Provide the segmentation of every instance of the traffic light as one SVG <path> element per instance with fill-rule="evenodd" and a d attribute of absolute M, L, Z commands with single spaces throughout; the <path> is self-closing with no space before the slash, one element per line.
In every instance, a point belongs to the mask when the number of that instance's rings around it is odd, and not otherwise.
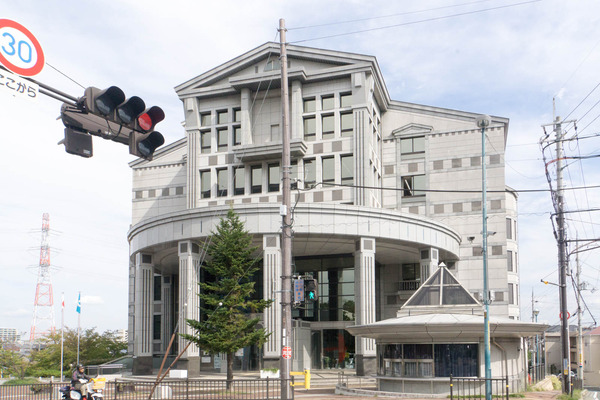
<path fill-rule="evenodd" d="M 65 135 L 65 143 L 72 142 L 76 135 L 72 132 L 94 135 L 128 145 L 130 149 L 130 154 L 150 160 L 155 150 L 164 143 L 163 135 L 154 130 L 155 125 L 164 119 L 165 115 L 162 109 L 156 106 L 147 108 L 143 100 L 137 96 L 127 98 L 122 90 L 114 85 L 103 90 L 93 87 L 85 88 L 84 97 L 79 99 L 76 106 L 64 104 L 60 114 L 67 129 Z M 72 146 L 66 150 L 70 153 L 90 157 L 89 152 L 84 152 L 77 146 Z"/>
<path fill-rule="evenodd" d="M 146 110 L 137 117 L 136 122 L 136 130 L 131 135 L 129 139 L 130 154 L 135 155 L 150 160 L 155 150 L 164 143 L 164 136 L 158 132 L 153 130 L 156 124 L 164 119 L 165 115 L 163 111 L 160 107 L 154 106 Z"/>
<path fill-rule="evenodd" d="M 305 284 L 305 301 L 308 302 L 316 302 L 318 299 L 318 283 L 316 279 L 310 278 L 304 280 Z"/>

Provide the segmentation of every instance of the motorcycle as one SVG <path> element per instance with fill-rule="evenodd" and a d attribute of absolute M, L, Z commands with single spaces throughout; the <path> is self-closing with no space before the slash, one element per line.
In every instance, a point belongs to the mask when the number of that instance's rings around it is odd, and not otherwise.
<path fill-rule="evenodd" d="M 87 400 L 103 400 L 103 391 L 105 384 L 105 378 L 93 378 L 90 380 L 84 379 L 80 379 L 81 384 L 86 386 L 87 390 Z M 61 396 L 61 400 L 82 400 L 83 397 L 81 391 L 77 389 L 73 386 L 68 385 L 60 388 Z"/>

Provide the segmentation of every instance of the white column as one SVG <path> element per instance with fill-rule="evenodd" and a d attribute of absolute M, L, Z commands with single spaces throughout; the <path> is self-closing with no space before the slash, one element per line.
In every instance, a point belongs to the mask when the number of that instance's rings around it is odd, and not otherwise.
<path fill-rule="evenodd" d="M 375 239 L 369 238 L 362 238 L 356 241 L 356 250 L 354 254 L 355 266 L 354 276 L 355 278 L 355 299 L 356 325 L 363 325 L 372 323 L 376 321 L 375 269 Z M 376 354 L 375 340 L 367 338 L 356 338 L 356 353 L 365 357 L 374 357 Z"/>
<path fill-rule="evenodd" d="M 302 119 L 303 109 L 302 84 L 300 81 L 293 80 L 292 84 L 291 95 L 291 116 L 290 120 L 291 136 L 292 139 L 302 139 L 304 131 L 303 130 L 303 117 Z"/>
<path fill-rule="evenodd" d="M 242 88 L 240 93 L 241 99 L 241 122 L 242 138 L 241 136 L 242 145 L 249 145 L 253 143 L 252 122 L 252 93 L 250 89 L 246 88 Z"/>
<path fill-rule="evenodd" d="M 264 325 L 267 331 L 271 333 L 263 348 L 265 358 L 279 358 L 281 350 L 281 325 L 282 321 L 281 298 L 281 279 L 282 273 L 281 256 L 280 235 L 265 235 L 263 238 L 263 299 L 273 299 L 274 301 L 271 306 L 264 311 Z"/>
<path fill-rule="evenodd" d="M 161 347 L 163 352 L 165 352 L 172 337 L 174 328 L 172 311 L 173 305 L 173 299 L 172 276 L 169 275 L 161 277 L 162 281 L 161 306 L 162 304 L 162 336 L 161 334 L 162 340 Z"/>
<path fill-rule="evenodd" d="M 200 303 L 198 293 L 200 289 L 198 284 L 199 280 L 200 266 L 200 261 L 199 246 L 191 241 L 182 241 L 178 243 L 179 267 L 179 323 L 178 332 L 185 334 L 194 334 L 194 331 L 187 324 L 187 319 L 199 320 L 200 313 L 199 306 Z M 182 358 L 199 357 L 199 349 L 197 345 L 193 343 L 188 347 L 187 351 L 183 353 Z M 179 336 L 178 341 L 178 347 L 180 352 L 190 343 Z"/>
<path fill-rule="evenodd" d="M 134 354 L 138 357 L 143 357 L 152 356 L 152 341 L 153 293 L 153 277 L 152 254 L 137 253 L 135 256 L 135 309 L 134 313 L 135 317 L 134 346 Z"/>

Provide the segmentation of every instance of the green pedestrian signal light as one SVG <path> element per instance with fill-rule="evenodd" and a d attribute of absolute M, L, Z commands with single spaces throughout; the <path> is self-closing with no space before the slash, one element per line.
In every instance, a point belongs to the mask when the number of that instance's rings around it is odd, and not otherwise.
<path fill-rule="evenodd" d="M 318 299 L 318 283 L 316 279 L 306 279 L 304 280 L 305 284 L 305 301 L 308 302 L 316 302 Z"/>

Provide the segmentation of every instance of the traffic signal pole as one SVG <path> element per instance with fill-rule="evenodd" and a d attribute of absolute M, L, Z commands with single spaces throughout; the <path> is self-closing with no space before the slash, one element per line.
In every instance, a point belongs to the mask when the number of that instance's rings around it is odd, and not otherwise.
<path fill-rule="evenodd" d="M 279 19 L 281 82 L 282 137 L 282 204 L 281 208 L 282 224 L 281 244 L 282 248 L 282 338 L 281 368 L 281 400 L 287 400 L 291 398 L 291 383 L 290 379 L 291 365 L 291 359 L 289 355 L 284 358 L 283 347 L 293 347 L 292 334 L 292 279 L 291 256 L 291 196 L 290 171 L 291 167 L 290 156 L 289 98 L 288 91 L 286 36 L 285 19 Z"/>

